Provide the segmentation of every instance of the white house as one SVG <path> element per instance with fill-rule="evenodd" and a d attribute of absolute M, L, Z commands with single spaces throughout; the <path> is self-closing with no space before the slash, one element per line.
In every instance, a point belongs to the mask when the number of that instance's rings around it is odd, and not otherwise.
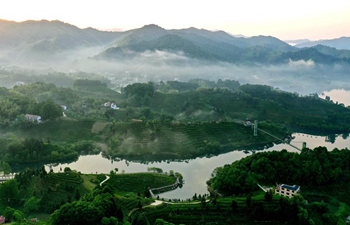
<path fill-rule="evenodd" d="M 119 109 L 119 107 L 117 107 L 116 103 L 111 103 L 111 108 L 114 109 Z"/>
<path fill-rule="evenodd" d="M 61 106 L 63 110 L 67 110 L 67 106 L 65 105 L 61 105 Z"/>
<path fill-rule="evenodd" d="M 27 114 L 25 116 L 27 120 L 33 121 L 34 122 L 35 121 L 39 123 L 41 122 L 41 116 L 37 115 Z"/>
<path fill-rule="evenodd" d="M 106 107 L 110 107 L 111 105 L 111 103 L 109 102 L 105 102 L 103 105 Z"/>
<path fill-rule="evenodd" d="M 291 198 L 296 194 L 300 193 L 300 186 L 298 185 L 292 185 L 294 186 L 283 184 L 279 184 L 276 186 L 275 193 L 276 194 Z"/>

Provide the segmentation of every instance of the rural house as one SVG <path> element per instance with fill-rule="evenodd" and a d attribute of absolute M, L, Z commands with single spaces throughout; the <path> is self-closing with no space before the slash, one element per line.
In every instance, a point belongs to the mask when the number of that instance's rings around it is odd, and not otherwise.
<path fill-rule="evenodd" d="M 289 185 L 283 184 L 279 184 L 276 186 L 275 193 L 276 194 L 291 198 L 296 194 L 298 194 L 300 191 L 300 186 L 296 185 L 291 186 Z"/>
<path fill-rule="evenodd" d="M 41 122 L 41 116 L 37 115 L 27 114 L 25 116 L 27 120 L 29 120 L 35 122 L 35 121 L 39 123 Z"/>
<path fill-rule="evenodd" d="M 111 108 L 114 109 L 119 109 L 119 107 L 117 107 L 116 103 L 111 103 Z"/>

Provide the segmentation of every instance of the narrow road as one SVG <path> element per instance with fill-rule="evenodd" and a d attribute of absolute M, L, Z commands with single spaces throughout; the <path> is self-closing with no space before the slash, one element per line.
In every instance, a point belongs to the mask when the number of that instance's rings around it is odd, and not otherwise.
<path fill-rule="evenodd" d="M 100 185 L 101 187 L 103 183 L 110 179 L 110 177 L 106 175 L 106 179 L 101 182 Z"/>

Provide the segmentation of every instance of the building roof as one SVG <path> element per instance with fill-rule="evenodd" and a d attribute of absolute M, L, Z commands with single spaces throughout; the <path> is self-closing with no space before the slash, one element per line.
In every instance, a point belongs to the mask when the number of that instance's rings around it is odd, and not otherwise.
<path fill-rule="evenodd" d="M 25 116 L 26 118 L 37 119 L 41 116 L 38 115 L 26 114 Z"/>
<path fill-rule="evenodd" d="M 301 187 L 299 185 L 295 185 L 291 186 L 291 185 L 282 184 L 281 187 L 289 190 L 295 191 L 299 189 Z"/>

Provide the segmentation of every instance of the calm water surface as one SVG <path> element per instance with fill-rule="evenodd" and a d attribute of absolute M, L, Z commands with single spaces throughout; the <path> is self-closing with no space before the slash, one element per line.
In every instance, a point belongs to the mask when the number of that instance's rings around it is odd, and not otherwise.
<path fill-rule="evenodd" d="M 319 96 L 322 98 L 326 98 L 324 97 L 329 96 L 331 100 L 335 103 L 335 102 L 342 103 L 346 106 L 350 106 L 350 91 L 342 89 L 336 89 L 329 91 L 325 91 Z"/>
<path fill-rule="evenodd" d="M 161 194 L 160 197 L 169 198 L 176 198 L 185 199 L 190 198 L 195 194 L 193 193 L 202 194 L 207 193 L 206 181 L 210 178 L 211 174 L 215 168 L 227 164 L 229 164 L 246 156 L 252 154 L 251 152 L 247 154 L 242 151 L 235 151 L 232 149 L 234 151 L 214 157 L 206 158 L 198 158 L 182 162 L 156 162 L 147 164 L 138 162 L 131 162 L 124 160 L 111 162 L 99 155 L 80 156 L 77 162 L 56 165 L 52 167 L 54 171 L 58 171 L 62 168 L 68 166 L 72 169 L 85 173 L 108 173 L 112 170 L 117 167 L 120 173 L 123 169 L 126 173 L 139 172 L 146 172 L 148 167 L 158 167 L 163 169 L 163 171 L 168 171 L 173 170 L 182 174 L 184 178 L 185 182 L 184 186 L 173 191 Z M 350 148 L 350 137 L 339 135 L 329 138 L 325 136 L 316 136 L 298 133 L 297 133 L 294 140 L 290 143 L 300 148 L 301 148 L 303 142 L 307 142 L 307 147 L 312 148 L 310 149 L 320 146 L 325 146 L 329 150 L 336 148 Z M 299 151 L 286 144 L 279 144 L 262 151 L 267 151 L 287 149 L 288 151 L 297 152 Z M 333 139 L 333 143 L 328 141 Z"/>
<path fill-rule="evenodd" d="M 217 167 L 229 164 L 246 156 L 252 154 L 251 152 L 247 154 L 242 151 L 236 151 L 232 148 L 232 152 L 226 153 L 218 156 L 207 158 L 198 158 L 181 162 L 157 162 L 149 163 L 131 162 L 124 160 L 116 161 L 112 162 L 100 155 L 80 156 L 77 162 L 52 166 L 53 170 L 57 172 L 62 168 L 62 169 L 67 166 L 83 173 L 108 173 L 112 170 L 117 167 L 120 173 L 123 169 L 126 173 L 139 172 L 146 172 L 148 167 L 158 167 L 163 169 L 163 171 L 168 171 L 173 170 L 181 173 L 184 177 L 185 183 L 183 187 L 167 193 L 163 193 L 160 197 L 185 199 L 190 198 L 195 194 L 193 193 L 202 194 L 207 193 L 206 181 L 210 178 L 212 171 Z M 334 135 L 329 137 L 325 136 L 316 136 L 299 133 L 297 133 L 291 143 L 301 149 L 303 141 L 307 143 L 307 147 L 312 149 L 319 146 L 325 146 L 328 150 L 332 150 L 335 148 L 350 148 L 350 138 L 346 135 Z M 336 90 L 326 91 L 319 97 L 324 98 L 329 95 L 333 102 L 343 103 L 346 107 L 350 105 L 350 92 L 342 89 L 338 89 Z M 265 151 L 279 150 L 286 149 L 292 152 L 297 152 L 299 151 L 286 144 L 280 144 L 264 150 Z"/>

